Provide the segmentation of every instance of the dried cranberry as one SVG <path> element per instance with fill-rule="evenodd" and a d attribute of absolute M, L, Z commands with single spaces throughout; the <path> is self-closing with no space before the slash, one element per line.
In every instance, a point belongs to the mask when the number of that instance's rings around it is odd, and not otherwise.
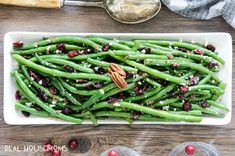
<path fill-rule="evenodd" d="M 52 152 L 52 156 L 61 156 L 61 150 L 57 149 L 54 149 Z"/>
<path fill-rule="evenodd" d="M 23 56 L 25 59 L 29 59 L 33 57 L 29 55 L 24 55 Z"/>
<path fill-rule="evenodd" d="M 29 75 L 37 81 L 39 81 L 43 78 L 32 70 L 30 69 L 29 69 Z"/>
<path fill-rule="evenodd" d="M 64 66 L 64 70 L 71 73 L 72 72 L 74 72 L 74 69 L 73 68 L 66 65 Z"/>
<path fill-rule="evenodd" d="M 90 67 L 96 72 L 94 73 L 101 74 L 105 74 L 106 72 L 104 68 L 95 66 Z"/>
<path fill-rule="evenodd" d="M 68 57 L 74 57 L 78 55 L 80 53 L 76 50 L 72 50 L 74 51 L 71 51 L 67 53 Z"/>
<path fill-rule="evenodd" d="M 212 51 L 213 53 L 216 49 L 213 45 L 209 44 L 208 44 L 206 47 L 207 49 Z"/>
<path fill-rule="evenodd" d="M 183 100 L 185 99 L 185 95 L 184 94 L 180 94 L 176 97 L 178 97 L 178 99 Z"/>
<path fill-rule="evenodd" d="M 141 48 L 138 50 L 143 53 L 148 54 L 151 52 L 151 48 L 145 47 Z"/>
<path fill-rule="evenodd" d="M 180 47 L 182 48 L 178 48 L 176 49 L 183 52 L 187 52 L 187 50 L 188 49 L 184 48 Z"/>
<path fill-rule="evenodd" d="M 20 100 L 21 99 L 21 95 L 18 89 L 15 94 L 15 96 L 16 100 Z"/>
<path fill-rule="evenodd" d="M 184 111 L 188 111 L 191 110 L 192 105 L 191 104 L 190 102 L 185 102 L 183 105 L 183 109 Z"/>
<path fill-rule="evenodd" d="M 76 79 L 76 82 L 79 83 L 87 83 L 89 81 L 85 79 Z"/>
<path fill-rule="evenodd" d="M 62 113 L 64 114 L 68 114 L 72 113 L 72 110 L 70 108 L 66 107 L 62 109 Z"/>
<path fill-rule="evenodd" d="M 204 55 L 204 51 L 203 51 L 199 49 L 195 49 L 193 52 L 195 53 L 193 54 Z"/>
<path fill-rule="evenodd" d="M 129 72 L 126 73 L 126 78 L 133 78 L 134 76 L 135 75 Z"/>
<path fill-rule="evenodd" d="M 184 85 L 179 86 L 179 89 L 181 93 L 186 93 L 188 90 L 188 86 Z"/>
<path fill-rule="evenodd" d="M 102 47 L 102 51 L 104 52 L 109 50 L 110 46 L 109 44 L 104 44 Z"/>
<path fill-rule="evenodd" d="M 47 87 L 51 86 L 50 85 L 51 79 L 49 78 L 46 78 L 42 79 L 42 86 Z"/>
<path fill-rule="evenodd" d="M 23 45 L 23 41 L 15 41 L 14 43 L 13 41 L 13 46 L 16 47 L 22 47 Z"/>
<path fill-rule="evenodd" d="M 189 81 L 191 86 L 196 85 L 197 85 L 199 81 L 199 77 L 197 76 L 193 77 L 195 76 L 191 77 Z"/>
<path fill-rule="evenodd" d="M 114 103 L 119 101 L 120 100 L 114 97 L 109 97 L 107 101 L 109 103 Z"/>
<path fill-rule="evenodd" d="M 147 84 L 146 83 L 142 81 L 138 81 L 136 84 L 135 88 L 135 92 L 138 94 L 142 94 L 146 91 L 147 87 Z"/>
<path fill-rule="evenodd" d="M 58 94 L 58 90 L 53 86 L 52 85 L 49 89 L 49 92 L 54 95 L 57 95 Z"/>
<path fill-rule="evenodd" d="M 33 103 L 31 106 L 33 108 L 39 111 L 42 111 L 44 109 L 42 108 L 36 104 Z"/>
<path fill-rule="evenodd" d="M 127 96 L 128 95 L 124 92 L 122 92 L 118 94 L 118 98 L 121 99 L 125 99 Z"/>
<path fill-rule="evenodd" d="M 219 65 L 216 61 L 212 60 L 214 61 L 209 62 L 208 67 L 210 69 L 212 69 L 219 66 Z"/>
<path fill-rule="evenodd" d="M 73 150 L 77 149 L 78 145 L 79 144 L 77 139 L 71 139 L 68 144 L 69 148 L 72 150 Z"/>
<path fill-rule="evenodd" d="M 25 117 L 29 117 L 30 115 L 30 113 L 25 111 L 21 111 L 22 113 Z"/>
<path fill-rule="evenodd" d="M 138 119 L 141 114 L 140 112 L 136 111 L 132 111 L 131 114 L 131 118 L 135 120 Z"/>
<path fill-rule="evenodd" d="M 180 64 L 178 63 L 173 63 L 172 66 L 175 70 L 176 69 L 180 67 Z"/>
<path fill-rule="evenodd" d="M 61 43 L 56 45 L 57 50 L 64 51 L 66 49 L 65 44 Z"/>
<path fill-rule="evenodd" d="M 38 95 L 41 99 L 46 100 L 47 100 L 48 96 L 49 95 L 45 94 L 46 93 L 42 90 L 40 89 L 38 89 Z"/>
<path fill-rule="evenodd" d="M 85 48 L 84 50 L 84 54 L 88 54 L 93 52 L 94 51 L 90 48 Z"/>
<path fill-rule="evenodd" d="M 199 102 L 199 104 L 200 106 L 205 108 L 210 106 L 208 102 L 206 101 L 203 101 Z"/>

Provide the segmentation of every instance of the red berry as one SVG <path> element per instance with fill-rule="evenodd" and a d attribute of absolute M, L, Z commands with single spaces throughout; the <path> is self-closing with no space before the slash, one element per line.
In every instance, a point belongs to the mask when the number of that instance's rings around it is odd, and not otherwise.
<path fill-rule="evenodd" d="M 66 49 L 65 44 L 61 43 L 59 44 L 57 44 L 56 48 L 61 51 L 64 51 Z"/>
<path fill-rule="evenodd" d="M 108 156 L 118 156 L 118 155 L 117 151 L 113 150 L 112 150 L 108 152 Z"/>
<path fill-rule="evenodd" d="M 191 110 L 192 105 L 191 104 L 190 102 L 185 102 L 183 105 L 183 109 L 184 111 L 188 111 Z"/>
<path fill-rule="evenodd" d="M 212 51 L 213 53 L 216 49 L 213 45 L 209 44 L 208 44 L 206 47 L 207 49 Z"/>
<path fill-rule="evenodd" d="M 51 143 L 47 143 L 43 145 L 43 146 L 45 150 L 45 152 L 49 152 L 47 153 L 53 152 L 53 146 L 55 146 Z"/>
<path fill-rule="evenodd" d="M 188 90 L 188 86 L 184 85 L 181 85 L 179 88 L 180 92 L 182 93 L 186 93 Z"/>
<path fill-rule="evenodd" d="M 195 146 L 190 144 L 185 147 L 185 152 L 190 156 L 192 156 L 196 151 Z"/>
<path fill-rule="evenodd" d="M 70 143 L 68 144 L 70 149 L 73 150 L 74 150 L 78 147 L 78 143 L 77 139 L 72 139 L 68 142 Z"/>
<path fill-rule="evenodd" d="M 22 47 L 23 45 L 23 41 L 15 41 L 14 43 L 13 41 L 13 46 L 16 47 Z"/>
<path fill-rule="evenodd" d="M 102 51 L 104 52 L 109 50 L 110 46 L 109 44 L 104 44 L 102 47 Z"/>
<path fill-rule="evenodd" d="M 21 98 L 21 96 L 19 90 L 17 90 L 15 94 L 15 96 L 16 100 L 20 100 Z"/>
<path fill-rule="evenodd" d="M 49 92 L 54 95 L 57 95 L 58 94 L 58 90 L 53 86 L 52 85 L 49 89 Z"/>
<path fill-rule="evenodd" d="M 185 48 L 178 48 L 176 49 L 183 52 L 187 52 L 187 49 Z"/>
<path fill-rule="evenodd" d="M 56 149 L 54 150 L 53 150 L 51 155 L 54 156 L 61 156 L 61 150 L 57 149 Z"/>
<path fill-rule="evenodd" d="M 195 49 L 193 52 L 196 54 L 200 55 L 204 55 L 204 51 L 203 51 L 199 49 Z"/>
<path fill-rule="evenodd" d="M 74 57 L 80 54 L 79 53 L 77 50 L 73 50 L 75 51 L 71 51 L 67 53 L 68 57 Z"/>

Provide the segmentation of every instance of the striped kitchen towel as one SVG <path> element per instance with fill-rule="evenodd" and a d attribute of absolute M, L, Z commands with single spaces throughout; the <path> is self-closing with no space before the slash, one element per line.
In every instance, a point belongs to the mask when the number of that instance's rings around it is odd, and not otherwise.
<path fill-rule="evenodd" d="M 178 13 L 183 16 L 188 17 L 195 19 L 209 19 L 218 16 L 222 15 L 223 18 L 234 28 L 235 28 L 235 0 L 162 0 L 163 3 L 171 10 Z"/>

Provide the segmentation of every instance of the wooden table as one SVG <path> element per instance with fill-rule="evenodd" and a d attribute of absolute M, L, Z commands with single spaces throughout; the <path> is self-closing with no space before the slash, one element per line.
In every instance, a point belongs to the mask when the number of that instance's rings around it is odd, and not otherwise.
<path fill-rule="evenodd" d="M 216 147 L 226 156 L 233 156 L 235 152 L 235 113 L 233 114 L 232 121 L 229 125 L 209 127 L 205 126 L 184 126 L 150 125 L 102 125 L 97 127 L 93 127 L 88 125 L 58 125 L 18 126 L 9 126 L 4 123 L 3 114 L 3 107 L 1 104 L 0 109 L 0 155 L 15 155 L 19 156 L 32 155 L 45 155 L 42 153 L 2 153 L 6 145 L 22 145 L 36 145 L 40 145 L 51 139 L 61 145 L 65 144 L 71 138 L 76 137 L 80 139 L 81 143 L 80 151 L 76 153 L 69 153 L 67 152 L 63 155 L 97 156 L 104 150 L 111 147 L 121 145 L 127 146 L 139 152 L 143 156 L 167 156 L 172 148 L 185 141 L 200 141 L 212 144 Z M 11 31 L 24 31 L 69 32 L 99 32 L 110 33 L 121 32 L 125 33 L 136 32 L 148 33 L 195 32 L 229 32 L 235 39 L 235 30 L 230 27 L 222 18 L 216 18 L 208 21 L 192 20 L 184 18 L 170 11 L 164 6 L 158 16 L 147 22 L 135 25 L 126 25 L 115 22 L 108 16 L 104 10 L 97 8 L 87 8 L 65 7 L 59 10 L 39 9 L 31 9 L 25 8 L 0 6 L 0 61 L 1 59 L 0 68 L 1 73 L 0 80 L 0 85 L 2 89 L 0 93 L 0 98 L 3 99 L 3 38 L 5 33 Z M 233 47 L 235 50 L 235 42 L 233 39 Z M 235 96 L 233 93 L 233 101 L 235 100 Z M 235 111 L 235 105 L 232 110 Z"/>

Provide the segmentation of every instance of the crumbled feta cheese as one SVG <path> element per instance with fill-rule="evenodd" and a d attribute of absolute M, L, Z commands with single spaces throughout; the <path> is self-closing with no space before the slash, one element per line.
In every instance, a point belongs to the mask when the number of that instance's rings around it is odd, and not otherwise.
<path fill-rule="evenodd" d="M 117 107 L 121 106 L 119 105 L 121 104 L 117 102 L 116 101 L 113 105 Z"/>

